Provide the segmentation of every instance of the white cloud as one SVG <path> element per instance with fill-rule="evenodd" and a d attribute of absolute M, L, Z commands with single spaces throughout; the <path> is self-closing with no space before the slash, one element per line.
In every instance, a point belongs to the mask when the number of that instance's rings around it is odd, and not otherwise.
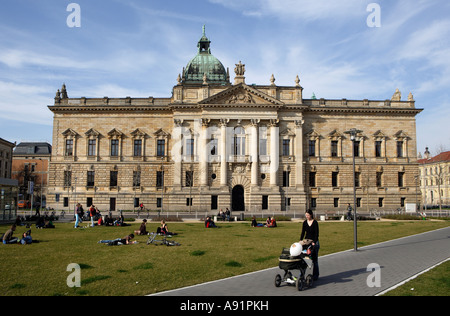
<path fill-rule="evenodd" d="M 48 96 L 49 87 L 42 85 L 41 86 L 22 84 L 0 81 L 0 94 L 2 97 L 0 100 L 1 115 L 3 119 L 37 123 L 46 125 L 51 124 L 51 112 L 47 110 L 47 106 L 52 100 Z"/>
<path fill-rule="evenodd" d="M 344 16 L 349 17 L 365 15 L 367 4 L 371 1 L 351 0 L 331 1 L 327 0 L 256 0 L 248 1 L 236 0 L 209 0 L 210 2 L 221 5 L 227 8 L 238 11 L 247 16 L 268 17 L 277 17 L 281 19 L 295 18 L 301 20 L 308 21 L 328 19 L 332 19 Z"/>

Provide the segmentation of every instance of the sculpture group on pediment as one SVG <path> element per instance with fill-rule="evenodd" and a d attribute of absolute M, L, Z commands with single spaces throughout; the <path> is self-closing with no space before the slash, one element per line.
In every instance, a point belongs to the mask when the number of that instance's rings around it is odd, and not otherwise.
<path fill-rule="evenodd" d="M 244 103 L 249 103 L 247 104 L 255 103 L 254 99 L 253 98 L 249 93 L 244 93 L 246 94 L 239 93 L 241 94 L 234 94 L 225 102 L 229 104 Z"/>

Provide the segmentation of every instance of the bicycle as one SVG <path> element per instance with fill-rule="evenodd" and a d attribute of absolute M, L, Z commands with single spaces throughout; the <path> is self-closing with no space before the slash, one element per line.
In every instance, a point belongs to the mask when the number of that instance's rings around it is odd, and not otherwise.
<path fill-rule="evenodd" d="M 167 240 L 167 237 L 173 237 L 170 235 L 159 234 L 152 232 L 149 237 L 148 242 L 147 240 L 147 245 L 151 244 L 155 244 L 156 245 L 160 244 L 168 246 L 180 246 L 181 244 L 175 241 Z M 158 239 L 157 240 L 158 236 L 162 236 L 162 239 Z"/>

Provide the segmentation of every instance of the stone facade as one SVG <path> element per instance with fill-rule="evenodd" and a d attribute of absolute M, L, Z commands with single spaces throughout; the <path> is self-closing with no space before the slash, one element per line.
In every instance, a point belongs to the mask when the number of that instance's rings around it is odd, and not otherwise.
<path fill-rule="evenodd" d="M 353 201 L 352 142 L 345 132 L 353 128 L 360 130 L 355 139 L 356 149 L 357 195 L 361 209 L 395 209 L 407 202 L 415 202 L 415 177 L 418 173 L 415 117 L 421 110 L 416 108 L 411 93 L 406 101 L 402 101 L 399 90 L 388 100 L 307 99 L 303 98 L 299 77 L 293 78 L 293 86 L 277 86 L 273 74 L 268 85 L 246 85 L 244 75 L 246 66 L 239 62 L 236 66 L 234 83 L 229 82 L 229 70 L 214 78 L 227 78 L 227 82 L 208 81 L 209 73 L 205 72 L 203 76 L 192 76 L 192 69 L 200 69 L 189 63 L 189 81 L 184 69 L 169 98 L 69 98 L 65 86 L 57 92 L 54 105 L 48 107 L 54 113 L 53 134 L 53 149 L 50 167 L 48 204 L 56 209 L 72 209 L 76 201 L 85 205 L 92 202 L 101 209 L 133 209 L 141 202 L 150 210 L 161 209 L 161 199 L 163 210 L 216 212 L 228 208 L 240 211 L 283 211 L 287 209 L 301 212 L 310 207 L 317 210 L 342 210 Z M 210 54 L 209 41 L 199 41 L 199 54 Z M 222 69 L 219 62 L 215 59 L 213 65 L 204 69 Z M 195 82 L 191 78 L 202 78 Z"/>
<path fill-rule="evenodd" d="M 444 206 L 449 208 L 450 202 L 450 151 L 440 153 L 434 157 L 431 157 L 427 147 L 425 153 L 425 158 L 418 160 L 420 172 L 419 171 L 420 181 L 420 188 L 424 207 L 430 208 L 431 207 L 437 208 L 436 207 L 442 208 Z"/>

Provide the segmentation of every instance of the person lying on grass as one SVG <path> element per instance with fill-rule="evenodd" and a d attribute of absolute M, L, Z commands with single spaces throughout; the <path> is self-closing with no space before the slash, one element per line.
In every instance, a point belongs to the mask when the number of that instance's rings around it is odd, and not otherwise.
<path fill-rule="evenodd" d="M 105 243 L 111 246 L 114 245 L 125 245 L 137 243 L 137 241 L 132 241 L 133 237 L 134 239 L 134 234 L 129 234 L 123 238 L 119 238 L 112 240 L 101 240 L 97 243 Z"/>

